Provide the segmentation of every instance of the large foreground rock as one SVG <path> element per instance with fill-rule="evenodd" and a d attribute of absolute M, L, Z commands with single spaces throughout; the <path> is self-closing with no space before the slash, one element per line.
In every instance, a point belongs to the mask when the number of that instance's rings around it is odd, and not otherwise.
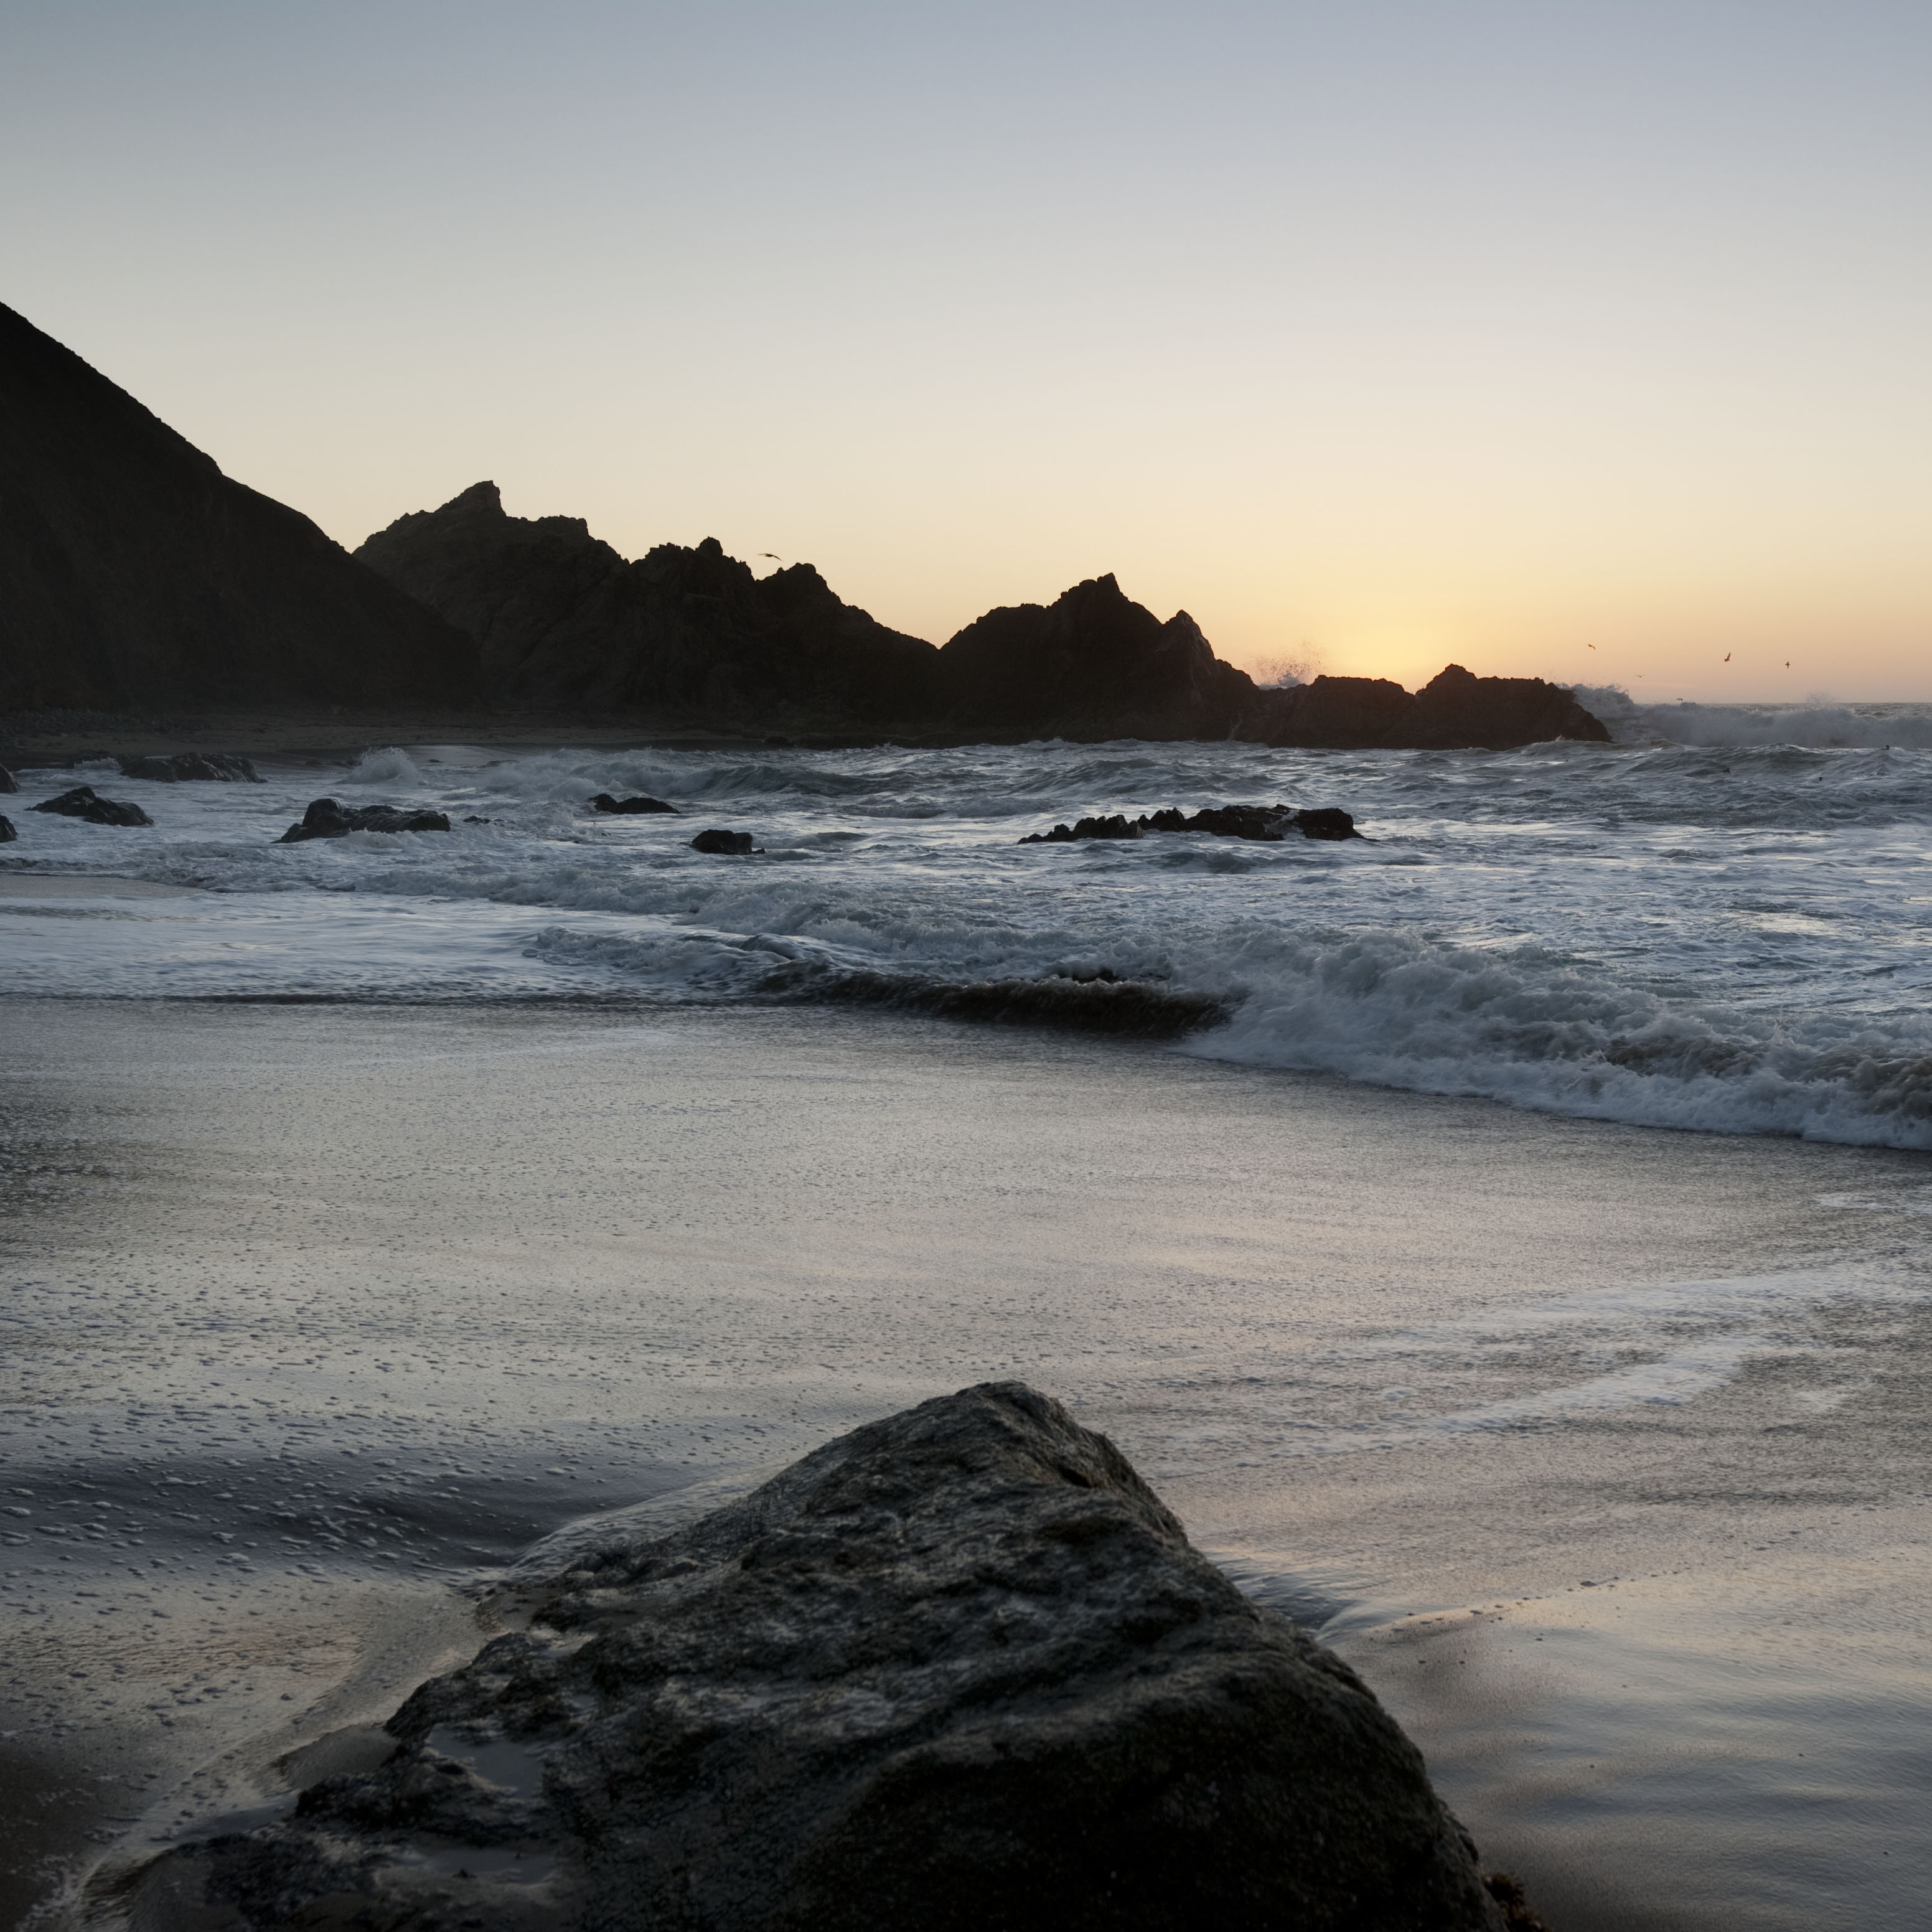
<path fill-rule="evenodd" d="M 470 1666 L 423 1686 L 388 1723 L 394 1753 L 380 1768 L 313 1785 L 282 1822 L 172 1851 L 150 1870 L 133 1915 L 144 1928 L 340 1928 L 664 1932 L 994 1932 L 994 1928 L 1106 1932 L 1454 1932 L 1502 1925 L 1466 1840 L 1431 1790 L 1418 1755 L 1353 1672 L 1280 1614 L 1251 1603 L 1188 1544 L 1178 1522 L 1111 1444 L 1024 1385 L 1002 1383 L 931 1402 L 827 1444 L 746 1499 L 666 1538 L 610 1542 L 557 1580 L 524 1630 L 493 1641 Z"/>

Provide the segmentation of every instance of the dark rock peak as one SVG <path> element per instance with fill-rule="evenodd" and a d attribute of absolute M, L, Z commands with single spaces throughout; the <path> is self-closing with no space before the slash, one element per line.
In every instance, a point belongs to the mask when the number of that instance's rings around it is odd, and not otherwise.
<path fill-rule="evenodd" d="M 0 794 L 16 794 L 20 789 L 17 779 L 14 773 L 3 766 L 0 766 Z"/>
<path fill-rule="evenodd" d="M 17 831 L 11 820 L 0 814 L 0 843 L 10 842 L 17 839 Z"/>
<path fill-rule="evenodd" d="M 478 484 L 436 511 L 404 516 L 362 544 L 357 556 L 479 640 L 492 684 L 503 694 L 524 701 L 642 709 L 764 723 L 796 715 L 921 722 L 930 716 L 935 651 L 929 644 L 892 632 L 838 599 L 811 566 L 793 566 L 762 580 L 710 536 L 693 545 L 663 543 L 628 563 L 576 518 L 520 519 L 506 516 L 494 486 Z"/>
<path fill-rule="evenodd" d="M 1002 606 L 974 622 L 951 638 L 940 653 L 940 694 L 947 723 L 954 727 L 1160 737 L 1228 736 L 1257 694 L 1247 675 L 1217 659 L 1192 617 L 1182 611 L 1164 622 L 1126 596 L 1111 573 L 1074 585 L 1051 605 Z"/>
<path fill-rule="evenodd" d="M 1430 1790 L 1420 1757 L 1352 1671 L 1279 1612 L 1250 1601 L 1189 1544 L 1180 1525 L 1114 1445 L 1032 1389 L 1007 1382 L 930 1401 L 827 1444 L 746 1497 L 668 1537 L 608 1536 L 549 1584 L 523 1595 L 529 1624 L 414 1693 L 388 1721 L 394 1750 L 379 1768 L 312 1784 L 280 1822 L 175 1847 L 123 1886 L 122 1910 L 152 1932 L 220 1923 L 239 1932 L 321 1924 L 556 1932 L 674 1925 L 692 1932 L 870 1932 L 910 1926 L 943 1932 L 1160 1932 L 1208 1924 L 1232 1932 L 1498 1932 L 1503 1923 L 1465 1836 Z"/>
<path fill-rule="evenodd" d="M 117 386 L 11 310 L 0 306 L 0 610 L 4 610 L 8 649 L 0 658 L 0 709 L 140 710 L 154 704 L 471 702 L 475 696 L 475 649 L 462 635 L 350 558 L 307 518 L 225 477 L 215 464 Z"/>

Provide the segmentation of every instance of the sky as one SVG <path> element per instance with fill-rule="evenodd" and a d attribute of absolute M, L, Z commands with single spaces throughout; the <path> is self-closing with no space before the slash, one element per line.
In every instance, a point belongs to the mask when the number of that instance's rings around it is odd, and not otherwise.
<path fill-rule="evenodd" d="M 1932 698 L 1932 11 L 1924 0 L 1324 0 L 1324 4 L 634 4 L 0 0 L 0 297 L 129 390 L 243 482 L 296 506 L 345 544 L 489 477 L 514 515 L 575 514 L 625 554 L 714 534 L 735 554 L 812 561 L 846 599 L 937 642 L 992 605 L 1038 600 L 1105 571 L 1162 616 L 1184 607 L 1233 662 L 1423 680 L 1452 658 L 1477 671 L 1616 684 L 1653 699 Z"/>

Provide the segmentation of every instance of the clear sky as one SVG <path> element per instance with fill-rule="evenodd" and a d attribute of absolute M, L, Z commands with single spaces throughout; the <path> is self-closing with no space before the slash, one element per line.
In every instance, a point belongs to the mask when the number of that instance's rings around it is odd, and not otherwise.
<path fill-rule="evenodd" d="M 1252 667 L 1287 658 L 1414 682 L 1442 665 L 1627 685 L 1658 698 L 1932 697 L 1932 4 L 1917 0 L 1322 0 L 1322 4 L 648 4 L 0 0 L 0 296 L 127 387 L 240 478 L 303 509 L 345 543 L 489 476 L 515 514 L 577 514 L 625 554 L 713 533 L 737 554 L 813 560 L 844 597 L 936 641 L 992 604 L 1040 599 L 1104 570 L 1161 614 L 1189 608 L 1224 656 Z"/>

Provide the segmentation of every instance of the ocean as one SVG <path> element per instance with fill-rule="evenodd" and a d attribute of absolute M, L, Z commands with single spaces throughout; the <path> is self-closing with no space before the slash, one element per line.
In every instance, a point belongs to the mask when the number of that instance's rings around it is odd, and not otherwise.
<path fill-rule="evenodd" d="M 1932 710 L 1646 706 L 1598 693 L 1620 741 L 1496 753 L 1288 753 L 1235 744 L 527 752 L 431 744 L 260 760 L 266 784 L 142 784 L 100 764 L 24 772 L 0 867 L 0 1152 L 7 1191 L 4 1594 L 14 1668 L 0 1719 L 0 1787 L 25 1825 L 0 1880 L 15 1910 L 51 1922 L 94 1867 L 199 1829 L 475 1642 L 474 1592 L 609 1510 L 676 1514 L 731 1493 L 842 1427 L 972 1380 L 1021 1376 L 1116 1437 L 1213 1555 L 1341 1647 L 1410 1728 L 1491 1862 L 1520 1870 L 1562 1930 L 1907 1924 L 1932 1888 L 1932 1683 L 1925 1673 L 1932 1039 L 1927 1001 Z M 1194 834 L 1023 846 L 1057 820 L 1240 802 L 1346 809 L 1363 839 L 1263 844 Z M 446 810 L 451 831 L 274 842 L 322 795 Z M 76 782 L 145 807 L 152 829 L 105 829 L 21 809 Z M 594 793 L 667 799 L 677 814 L 612 818 L 587 808 Z M 708 826 L 751 832 L 756 854 L 708 857 L 687 842 Z"/>

